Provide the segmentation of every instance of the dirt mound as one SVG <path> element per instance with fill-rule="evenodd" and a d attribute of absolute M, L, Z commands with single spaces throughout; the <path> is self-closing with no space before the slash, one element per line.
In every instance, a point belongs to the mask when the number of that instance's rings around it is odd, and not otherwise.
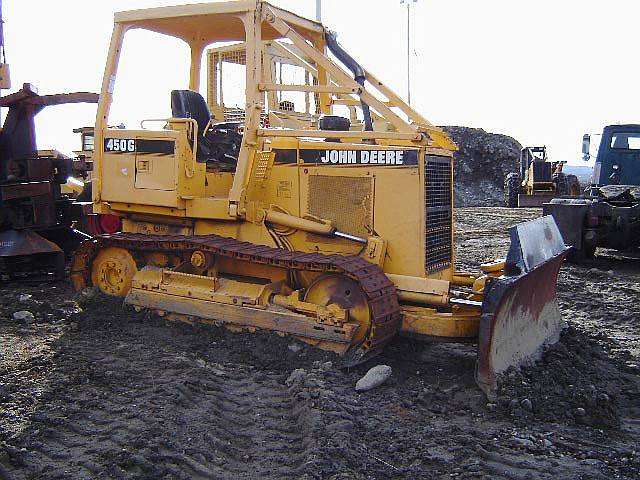
<path fill-rule="evenodd" d="M 515 139 L 506 135 L 490 133 L 482 129 L 457 126 L 444 126 L 443 128 L 458 146 L 459 150 L 455 154 L 455 205 L 460 206 L 495 206 L 504 204 L 503 196 L 504 180 L 508 173 L 517 171 L 521 146 Z"/>
<path fill-rule="evenodd" d="M 533 417 L 544 421 L 588 425 L 600 428 L 618 428 L 620 424 L 620 408 L 618 404 L 618 396 L 626 394 L 619 388 L 627 383 L 628 374 L 624 365 L 611 366 L 611 352 L 600 342 L 570 325 L 563 333 L 561 341 L 547 350 L 541 360 L 529 367 L 518 370 L 512 369 L 505 374 L 500 383 L 499 394 L 499 404 L 517 418 L 528 421 Z"/>

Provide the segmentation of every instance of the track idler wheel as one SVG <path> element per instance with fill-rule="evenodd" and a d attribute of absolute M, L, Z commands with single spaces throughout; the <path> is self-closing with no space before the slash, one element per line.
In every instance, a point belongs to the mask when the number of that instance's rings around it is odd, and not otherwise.
<path fill-rule="evenodd" d="M 353 339 L 352 347 L 362 344 L 366 338 L 371 328 L 371 314 L 366 295 L 356 281 L 342 275 L 335 274 L 321 275 L 309 286 L 304 297 L 304 301 L 318 305 L 326 306 L 334 304 L 348 311 L 350 323 L 357 323 L 359 327 Z"/>
<path fill-rule="evenodd" d="M 97 255 L 92 264 L 91 271 L 91 277 L 93 285 L 98 287 L 102 292 L 108 295 L 120 297 L 126 296 L 131 287 L 132 280 L 137 271 L 137 266 L 135 260 L 129 251 L 123 248 L 115 247 L 109 247 L 100 251 Z"/>

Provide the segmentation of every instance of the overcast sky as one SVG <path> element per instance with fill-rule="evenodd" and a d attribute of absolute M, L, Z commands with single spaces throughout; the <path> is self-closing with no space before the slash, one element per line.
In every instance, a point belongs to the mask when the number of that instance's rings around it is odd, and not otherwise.
<path fill-rule="evenodd" d="M 581 136 L 584 132 L 598 133 L 607 123 L 640 122 L 637 69 L 637 37 L 640 2 L 633 0 L 419 0 L 413 8 L 412 97 L 414 106 L 434 123 L 444 125 L 467 125 L 513 136 L 525 145 L 547 144 L 553 159 L 580 163 Z M 114 11 L 181 3 L 177 0 L 58 0 L 54 1 L 4 0 L 5 39 L 14 90 L 26 81 L 37 85 L 41 94 L 77 91 L 99 91 Z M 362 64 L 406 97 L 406 9 L 396 0 L 323 0 L 323 22 L 338 33 L 340 41 Z M 168 110 L 170 88 L 185 88 L 186 72 L 180 72 L 184 59 L 170 58 L 185 51 L 172 40 L 155 42 L 149 36 L 134 34 L 126 46 L 123 69 L 117 92 L 124 92 L 113 114 L 127 119 L 131 112 L 146 112 L 150 118 Z M 95 106 L 74 105 L 49 108 L 40 114 L 37 122 L 40 147 L 70 151 L 78 147 L 72 128 L 94 124 Z M 315 0 L 273 0 L 275 4 L 312 18 L 315 14 Z M 146 77 L 153 72 L 152 82 Z"/>

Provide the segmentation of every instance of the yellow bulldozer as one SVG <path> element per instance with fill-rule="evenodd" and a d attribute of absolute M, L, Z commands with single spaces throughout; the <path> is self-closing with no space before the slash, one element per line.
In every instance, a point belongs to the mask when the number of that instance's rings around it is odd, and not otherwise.
<path fill-rule="evenodd" d="M 504 194 L 505 206 L 510 208 L 523 207 L 539 207 L 557 197 L 568 196 L 579 197 L 581 188 L 580 183 L 576 175 L 563 173 L 564 161 L 552 162 L 548 160 L 546 145 L 535 147 L 525 147 L 521 149 L 520 158 L 520 171 L 510 173 L 506 176 Z"/>
<path fill-rule="evenodd" d="M 556 276 L 567 250 L 552 218 L 546 217 L 513 227 L 507 260 L 483 264 L 478 274 L 457 272 L 454 267 L 453 162 L 454 143 L 347 53 L 323 25 L 259 0 L 244 0 L 130 11 L 116 14 L 95 126 L 93 185 L 94 213 L 120 216 L 123 232 L 96 236 L 77 249 L 72 266 L 72 280 L 77 290 L 95 286 L 108 295 L 118 296 L 137 309 L 149 309 L 167 317 L 216 324 L 249 331 L 264 329 L 291 336 L 344 356 L 345 365 L 355 365 L 377 355 L 397 334 L 478 343 L 477 383 L 491 397 L 501 372 L 535 357 L 544 345 L 556 341 L 563 326 L 556 298 Z M 137 129 L 108 128 L 120 55 L 129 30 L 143 29 L 183 40 L 190 48 L 189 89 L 170 92 L 172 115 L 153 130 L 146 121 Z M 240 105 L 226 106 L 220 85 L 232 71 L 225 62 L 241 69 L 243 88 Z M 199 92 L 203 62 L 208 66 L 208 103 Z M 278 70 L 284 64 L 302 69 L 287 80 Z M 349 118 L 335 114 L 341 108 L 350 113 Z"/>

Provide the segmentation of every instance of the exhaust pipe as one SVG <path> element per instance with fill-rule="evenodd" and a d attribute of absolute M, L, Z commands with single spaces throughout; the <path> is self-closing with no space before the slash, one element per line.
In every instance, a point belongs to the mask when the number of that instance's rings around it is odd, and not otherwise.
<path fill-rule="evenodd" d="M 364 70 L 351 55 L 346 52 L 338 42 L 335 33 L 327 30 L 325 35 L 328 47 L 331 52 L 341 62 L 353 73 L 355 81 L 364 88 L 366 77 Z M 361 104 L 364 117 L 365 131 L 373 131 L 373 124 L 369 105 L 361 100 Z"/>

